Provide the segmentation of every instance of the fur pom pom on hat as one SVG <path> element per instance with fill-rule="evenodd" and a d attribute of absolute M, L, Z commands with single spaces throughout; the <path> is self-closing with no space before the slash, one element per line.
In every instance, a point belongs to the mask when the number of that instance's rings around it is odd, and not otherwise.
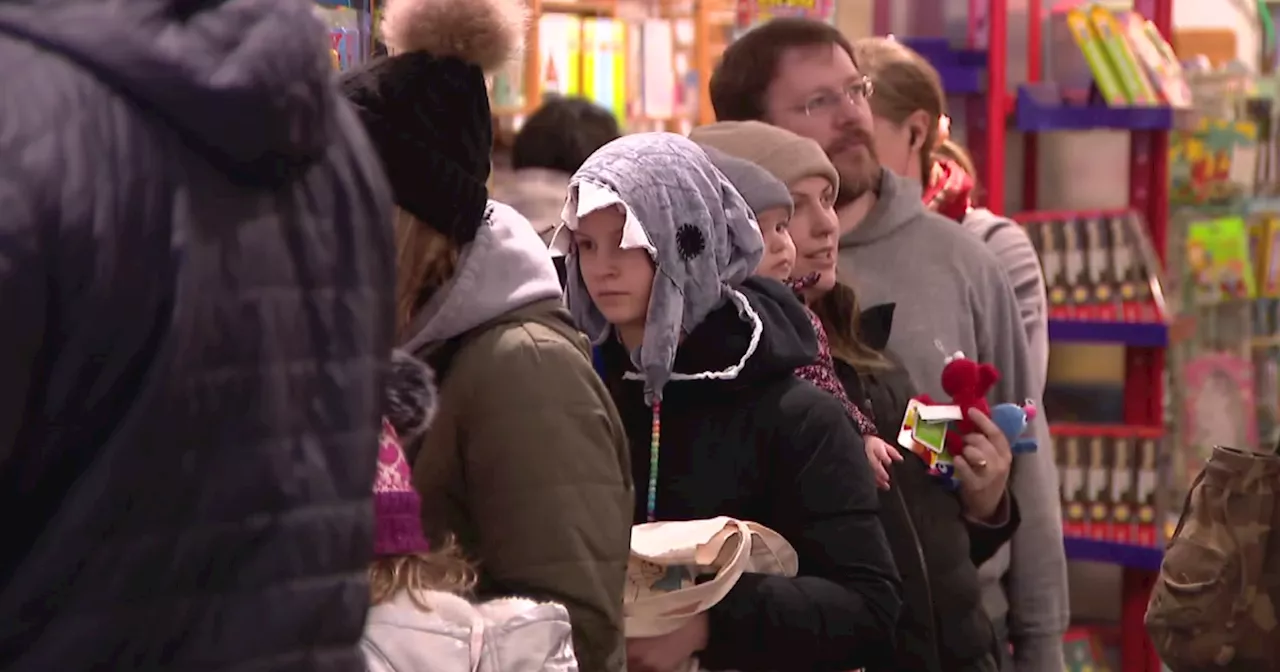
<path fill-rule="evenodd" d="M 397 205 L 460 246 L 472 241 L 484 219 L 492 146 L 492 122 L 484 74 L 516 56 L 522 46 L 526 18 L 523 0 L 387 0 L 380 27 L 390 55 L 374 59 L 342 75 L 340 87 L 358 111 L 389 178 Z"/>
<path fill-rule="evenodd" d="M 426 52 L 438 58 L 452 57 L 478 66 L 486 72 L 496 70 L 521 52 L 527 15 L 525 4 L 520 0 L 391 0 L 385 7 L 380 25 L 381 36 L 390 53 Z"/>
<path fill-rule="evenodd" d="M 402 350 L 395 350 L 392 355 L 391 374 L 386 386 L 384 403 L 386 417 L 401 440 L 406 443 L 414 443 L 426 431 L 434 417 L 437 403 L 437 393 L 433 372 L 429 366 Z"/>
<path fill-rule="evenodd" d="M 380 557 L 394 556 L 427 552 L 429 548 L 420 524 L 421 499 L 412 486 L 412 467 L 417 439 L 429 426 L 436 411 L 437 393 L 432 369 L 406 352 L 396 349 L 392 354 L 390 377 L 384 391 L 384 415 L 379 447 L 378 467 L 374 483 L 375 535 L 375 554 Z"/>

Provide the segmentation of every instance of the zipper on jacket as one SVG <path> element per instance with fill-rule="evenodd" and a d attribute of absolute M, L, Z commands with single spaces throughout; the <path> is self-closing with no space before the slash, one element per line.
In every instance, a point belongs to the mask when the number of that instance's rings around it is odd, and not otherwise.
<path fill-rule="evenodd" d="M 917 555 L 920 564 L 922 581 L 925 588 L 928 607 L 927 620 L 934 663 L 931 669 L 937 672 L 942 672 L 942 665 L 938 637 L 936 616 L 928 567 L 920 538 L 909 508 L 906 503 L 900 487 L 894 487 L 893 490 L 902 509 Z"/>

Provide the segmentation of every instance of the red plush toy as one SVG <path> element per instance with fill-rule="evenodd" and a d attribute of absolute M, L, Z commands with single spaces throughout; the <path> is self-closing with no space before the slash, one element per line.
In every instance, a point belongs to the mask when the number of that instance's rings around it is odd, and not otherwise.
<path fill-rule="evenodd" d="M 946 435 L 946 449 L 953 456 L 962 455 L 964 450 L 963 435 L 979 431 L 968 415 L 969 409 L 976 409 L 989 416 L 991 412 L 986 396 L 999 378 L 999 371 L 991 364 L 981 364 L 965 358 L 962 352 L 948 358 L 941 375 L 941 384 L 944 391 L 951 396 L 951 404 L 959 407 L 962 418 L 954 424 L 954 431 L 948 431 Z M 916 397 L 920 402 L 929 405 L 937 405 L 927 394 Z"/>

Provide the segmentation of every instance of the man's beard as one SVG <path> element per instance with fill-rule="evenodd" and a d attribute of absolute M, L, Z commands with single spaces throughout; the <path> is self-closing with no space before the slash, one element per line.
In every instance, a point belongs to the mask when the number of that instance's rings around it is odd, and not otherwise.
<path fill-rule="evenodd" d="M 840 183 L 835 204 L 837 208 L 854 201 L 871 191 L 878 191 L 882 170 L 870 135 L 860 131 L 855 133 L 855 138 L 840 141 L 834 148 L 836 152 L 829 148 L 827 153 L 839 175 Z M 849 151 L 841 146 L 857 142 L 866 152 L 866 160 L 855 166 L 850 166 L 838 156 L 841 151 Z"/>

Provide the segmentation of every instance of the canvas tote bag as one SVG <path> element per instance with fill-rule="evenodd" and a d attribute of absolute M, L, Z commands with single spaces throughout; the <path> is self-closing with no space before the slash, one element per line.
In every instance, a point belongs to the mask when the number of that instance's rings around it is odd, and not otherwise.
<path fill-rule="evenodd" d="M 726 517 L 703 520 L 647 523 L 633 526 L 624 605 L 625 633 L 628 638 L 656 637 L 675 631 L 697 614 L 707 611 L 724 597 L 744 573 L 762 573 L 794 577 L 799 569 L 795 549 L 778 533 L 762 525 Z"/>

